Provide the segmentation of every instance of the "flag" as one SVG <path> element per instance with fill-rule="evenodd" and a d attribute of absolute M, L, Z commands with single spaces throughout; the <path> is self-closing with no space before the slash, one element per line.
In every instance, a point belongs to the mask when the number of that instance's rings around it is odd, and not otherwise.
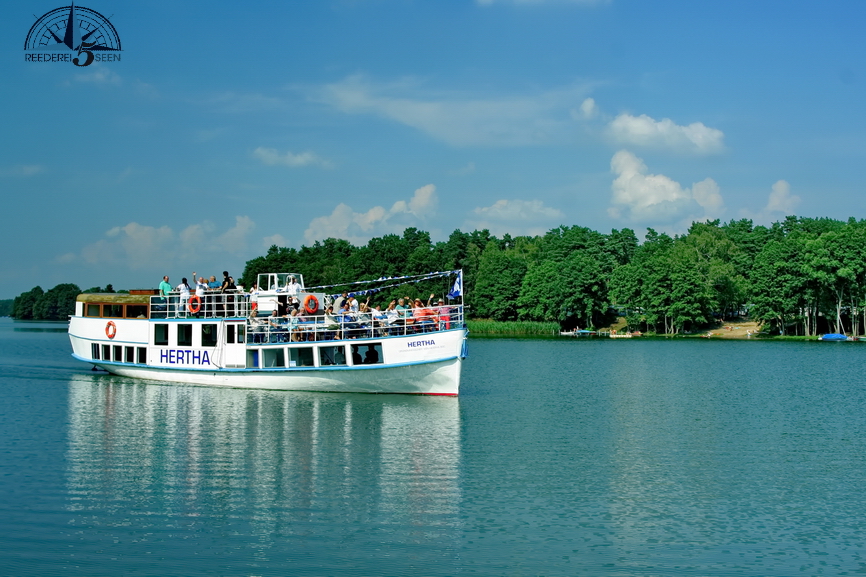
<path fill-rule="evenodd" d="M 447 296 L 450 299 L 456 298 L 462 296 L 462 283 L 463 285 L 462 271 L 459 271 L 456 279 L 453 286 Z"/>

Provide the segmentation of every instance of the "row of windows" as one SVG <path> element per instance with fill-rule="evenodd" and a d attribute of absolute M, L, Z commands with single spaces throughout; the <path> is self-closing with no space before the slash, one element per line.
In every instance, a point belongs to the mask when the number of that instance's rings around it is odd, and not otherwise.
<path fill-rule="evenodd" d="M 141 304 L 93 304 L 87 303 L 85 306 L 85 316 L 90 317 L 119 318 L 147 318 L 148 306 Z"/>
<path fill-rule="evenodd" d="M 169 346 L 170 327 L 174 327 L 176 339 L 176 346 L 193 346 L 193 326 L 198 327 L 201 347 L 216 347 L 218 338 L 218 324 L 200 323 L 193 324 L 181 323 L 173 323 L 169 324 L 157 323 L 154 327 L 154 336 L 153 345 L 158 346 Z M 237 323 L 230 323 L 225 325 L 225 344 L 245 343 L 245 325 Z"/>
<path fill-rule="evenodd" d="M 91 343 L 93 360 L 100 360 L 141 364 L 146 364 L 147 360 L 147 349 L 144 347 L 138 347 Z"/>
<path fill-rule="evenodd" d="M 353 366 L 362 365 L 380 364 L 384 362 L 381 343 L 365 343 L 360 345 L 351 345 L 351 351 L 347 357 L 347 345 L 333 345 L 314 347 L 275 348 L 257 349 L 252 349 L 247 352 L 247 368 L 254 368 L 315 367 L 316 353 L 318 348 L 318 366 L 322 367 L 331 366 L 348 366 L 350 359 Z"/>

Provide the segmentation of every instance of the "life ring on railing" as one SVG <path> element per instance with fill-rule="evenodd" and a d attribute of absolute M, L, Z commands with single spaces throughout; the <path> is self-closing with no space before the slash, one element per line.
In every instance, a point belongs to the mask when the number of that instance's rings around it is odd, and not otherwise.
<path fill-rule="evenodd" d="M 313 295 L 311 294 L 306 296 L 303 302 L 304 307 L 305 311 L 309 314 L 314 314 L 318 311 L 319 305 L 318 299 Z"/>
<path fill-rule="evenodd" d="M 115 338 L 117 330 L 116 325 L 113 321 L 109 321 L 106 326 L 105 330 L 106 336 L 110 339 Z"/>
<path fill-rule="evenodd" d="M 201 299 L 198 295 L 194 295 L 190 297 L 188 302 L 187 307 L 190 313 L 194 314 L 198 313 L 201 309 Z M 195 302 L 195 307 L 193 307 L 193 302 Z"/>

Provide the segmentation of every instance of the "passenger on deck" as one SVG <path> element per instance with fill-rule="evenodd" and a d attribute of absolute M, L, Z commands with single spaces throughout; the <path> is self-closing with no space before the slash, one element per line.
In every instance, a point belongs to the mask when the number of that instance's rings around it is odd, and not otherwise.
<path fill-rule="evenodd" d="M 325 330 L 329 332 L 333 332 L 336 339 L 341 339 L 340 326 L 340 321 L 333 315 L 333 306 L 328 306 L 325 311 L 324 320 L 324 324 Z"/>
<path fill-rule="evenodd" d="M 407 315 L 407 311 L 412 307 L 406 307 L 404 298 L 400 298 L 397 305 L 395 309 L 400 317 L 400 318 L 405 319 Z"/>
<path fill-rule="evenodd" d="M 181 316 L 182 313 L 185 317 L 186 311 L 186 307 L 190 297 L 191 288 L 188 283 L 187 278 L 183 277 L 181 283 L 176 287 L 180 294 L 180 297 L 177 311 L 177 315 Z"/>
<path fill-rule="evenodd" d="M 163 297 L 168 297 L 170 292 L 174 289 L 169 282 L 169 276 L 164 276 L 162 281 L 159 286 L 160 295 Z"/>
<path fill-rule="evenodd" d="M 223 281 L 220 287 L 220 293 L 222 293 L 222 304 L 220 310 L 225 311 L 226 316 L 234 316 L 235 312 L 233 293 L 237 290 L 233 279 L 227 271 L 223 271 Z"/>
<path fill-rule="evenodd" d="M 249 294 L 250 306 L 250 314 L 253 315 L 257 314 L 258 309 L 258 305 L 259 289 L 257 284 L 253 283 L 250 290 Z"/>
<path fill-rule="evenodd" d="M 278 310 L 275 308 L 270 317 L 268 317 L 268 322 L 270 333 L 270 337 L 269 341 L 272 343 L 277 342 L 283 342 L 286 328 L 281 317 L 278 314 Z"/>
<path fill-rule="evenodd" d="M 297 281 L 294 276 L 290 276 L 285 287 L 285 289 L 289 296 L 297 297 L 299 294 L 301 289 L 300 285 Z"/>
<path fill-rule="evenodd" d="M 333 303 L 334 310 L 339 312 L 341 310 L 344 303 L 348 299 L 348 295 L 347 291 L 343 291 L 342 295 L 336 298 Z"/>

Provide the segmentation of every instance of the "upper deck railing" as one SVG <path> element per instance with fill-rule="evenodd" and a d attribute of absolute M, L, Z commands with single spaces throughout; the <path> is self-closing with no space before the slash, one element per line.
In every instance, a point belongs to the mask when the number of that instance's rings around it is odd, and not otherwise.
<path fill-rule="evenodd" d="M 465 327 L 464 305 L 449 305 L 435 307 L 424 307 L 401 311 L 372 311 L 329 316 L 319 315 L 311 316 L 297 315 L 258 317 L 249 318 L 247 324 L 248 343 L 276 343 L 356 339 L 431 333 Z"/>
<path fill-rule="evenodd" d="M 354 339 L 431 333 L 446 330 L 465 327 L 465 307 L 459 304 L 419 307 L 403 310 L 371 310 L 332 315 L 319 314 L 305 315 L 302 306 L 294 316 L 290 306 L 288 315 L 259 316 L 255 313 L 251 314 L 250 295 L 242 292 L 207 292 L 204 297 L 196 297 L 193 293 L 189 299 L 182 298 L 179 293 L 173 291 L 166 297 L 154 296 L 150 298 L 150 319 L 207 319 L 244 318 L 249 343 L 275 343 Z"/>
<path fill-rule="evenodd" d="M 218 318 L 247 317 L 250 313 L 249 295 L 239 291 L 230 291 L 223 293 L 216 291 L 206 291 L 204 296 L 199 297 L 192 293 L 186 298 L 182 297 L 178 291 L 171 291 L 167 297 L 155 296 L 150 297 L 149 314 L 151 319 Z"/>

